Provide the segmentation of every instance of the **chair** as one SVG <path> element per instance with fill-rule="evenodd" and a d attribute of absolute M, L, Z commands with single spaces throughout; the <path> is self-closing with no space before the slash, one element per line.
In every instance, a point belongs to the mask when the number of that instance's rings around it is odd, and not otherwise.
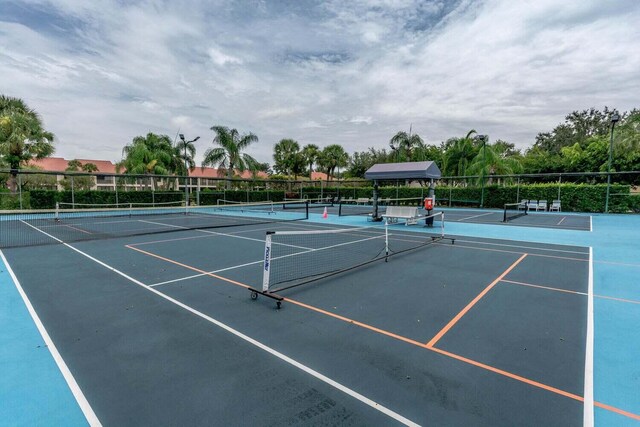
<path fill-rule="evenodd" d="M 536 200 L 529 200 L 529 205 L 528 203 L 529 209 L 529 211 L 536 210 L 537 212 L 538 208 L 538 201 Z"/>
<path fill-rule="evenodd" d="M 559 200 L 553 200 L 551 205 L 549 209 L 550 213 L 551 211 L 555 211 L 560 212 L 561 210 L 561 201 Z"/>
<path fill-rule="evenodd" d="M 538 203 L 537 211 L 538 210 L 546 211 L 547 209 L 547 201 L 545 200 L 540 200 Z"/>

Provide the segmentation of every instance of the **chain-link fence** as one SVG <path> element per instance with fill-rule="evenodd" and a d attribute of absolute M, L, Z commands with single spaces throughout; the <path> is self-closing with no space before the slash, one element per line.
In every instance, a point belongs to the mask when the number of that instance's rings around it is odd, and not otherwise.
<path fill-rule="evenodd" d="M 149 175 L 125 175 L 73 172 L 48 172 L 28 170 L 9 171 L 4 169 L 0 174 L 0 210 L 54 209 L 56 202 L 76 204 L 162 203 L 179 201 L 191 205 L 214 205 L 227 202 L 251 202 L 280 201 L 290 199 L 323 199 L 346 200 L 371 197 L 373 182 L 366 180 L 334 180 L 328 181 L 192 177 Z M 529 200 L 546 200 L 549 204 L 558 199 L 565 211 L 627 213 L 640 211 L 640 171 L 611 173 L 609 183 L 606 172 L 580 173 L 444 177 L 435 182 L 437 203 L 445 206 L 499 208 L 505 204 Z M 429 193 L 429 182 L 417 180 L 392 180 L 379 182 L 379 198 L 425 198 Z"/>

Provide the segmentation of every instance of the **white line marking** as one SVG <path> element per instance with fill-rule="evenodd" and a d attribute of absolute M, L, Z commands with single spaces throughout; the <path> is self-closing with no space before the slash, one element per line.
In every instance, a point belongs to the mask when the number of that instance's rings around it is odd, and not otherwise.
<path fill-rule="evenodd" d="M 535 247 L 519 245 L 504 244 L 498 243 L 487 242 L 471 240 L 459 239 L 455 240 L 459 242 L 471 243 L 475 243 L 480 245 L 493 246 L 498 246 L 518 248 L 527 249 L 531 249 L 545 251 L 567 253 L 573 253 L 577 254 L 588 255 L 588 252 L 556 249 L 551 248 Z"/>
<path fill-rule="evenodd" d="M 589 230 L 587 231 L 592 232 L 593 230 L 593 229 L 592 218 L 593 218 L 590 214 L 589 219 Z"/>
<path fill-rule="evenodd" d="M 222 272 L 235 269 L 241 268 L 252 265 L 259 264 L 265 262 L 263 260 L 256 261 L 224 268 L 207 272 L 208 273 L 201 273 L 197 275 L 187 276 L 189 277 L 180 278 L 158 283 L 150 285 L 148 286 L 153 287 L 180 281 L 188 280 L 199 277 Z"/>
<path fill-rule="evenodd" d="M 161 223 L 152 221 L 144 220 L 135 220 L 138 222 L 146 223 L 154 225 L 158 225 L 171 228 L 176 228 L 188 230 L 189 229 L 188 227 L 178 226 L 177 225 Z"/>
<path fill-rule="evenodd" d="M 420 425 L 355 391 L 285 355 L 270 347 L 207 315 L 155 289 L 86 253 L 37 228 L 32 226 L 36 230 L 61 243 L 65 246 L 139 286 L 213 324 L 243 340 L 280 359 L 287 363 L 318 379 L 365 404 L 407 426 L 418 426 Z"/>
<path fill-rule="evenodd" d="M 455 221 L 459 222 L 462 221 L 479 217 L 495 214 L 497 212 L 488 212 L 490 213 L 485 213 L 463 218 L 455 220 Z"/>
<path fill-rule="evenodd" d="M 207 230 L 201 229 L 191 229 L 187 227 L 172 225 L 168 225 L 144 220 L 140 221 L 152 224 L 165 225 L 169 227 L 182 229 L 187 230 L 192 230 L 203 233 L 219 236 L 224 236 L 253 241 L 264 243 L 264 239 L 251 238 L 243 236 L 240 236 L 223 233 L 215 232 Z M 277 243 L 277 244 L 290 247 L 301 249 L 310 250 L 311 248 L 287 244 Z"/>
<path fill-rule="evenodd" d="M 0 249 L 0 257 L 4 263 L 30 315 L 52 356 L 63 376 L 79 406 L 88 422 L 92 426 L 101 426 L 101 424 L 68 367 L 58 351 L 56 347 L 32 305 L 10 265 Z"/>
<path fill-rule="evenodd" d="M 556 225 L 557 226 L 561 225 L 567 217 L 566 216 L 562 218 Z"/>
<path fill-rule="evenodd" d="M 594 316 L 593 293 L 594 282 L 593 271 L 593 248 L 589 247 L 589 265 L 588 288 L 587 328 L 586 335 L 586 350 L 585 363 L 584 386 L 584 402 L 583 425 L 586 427 L 590 427 L 594 426 L 594 406 L 593 373 L 594 332 Z"/>

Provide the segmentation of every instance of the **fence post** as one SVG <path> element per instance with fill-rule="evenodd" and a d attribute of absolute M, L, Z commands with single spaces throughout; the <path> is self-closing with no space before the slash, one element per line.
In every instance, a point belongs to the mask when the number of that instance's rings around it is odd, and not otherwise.
<path fill-rule="evenodd" d="M 75 176 L 71 175 L 71 187 L 72 203 L 72 207 L 75 208 L 75 202 L 74 185 L 74 177 Z"/>
<path fill-rule="evenodd" d="M 18 180 L 19 198 L 19 209 L 21 210 L 23 209 L 22 192 L 22 186 L 21 175 L 22 174 L 18 173 Z"/>
<path fill-rule="evenodd" d="M 562 176 L 560 173 L 558 184 L 558 200 L 561 200 L 561 188 L 562 180 Z"/>
<path fill-rule="evenodd" d="M 520 200 L 519 188 L 520 186 L 520 177 L 518 177 L 517 182 L 517 194 L 515 202 L 519 202 Z"/>

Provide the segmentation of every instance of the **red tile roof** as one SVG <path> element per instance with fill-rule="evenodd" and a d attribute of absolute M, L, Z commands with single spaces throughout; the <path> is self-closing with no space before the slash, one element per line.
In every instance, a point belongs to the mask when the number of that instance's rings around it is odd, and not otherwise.
<path fill-rule="evenodd" d="M 325 181 L 328 180 L 328 175 L 324 173 L 320 172 L 312 172 L 311 175 L 311 180 L 321 180 Z"/>
<path fill-rule="evenodd" d="M 51 157 L 38 160 L 32 160 L 28 165 L 36 167 L 45 171 L 58 172 L 65 172 L 68 166 L 69 160 L 59 157 Z M 211 178 L 222 178 L 226 176 L 226 172 L 218 173 L 219 169 L 207 167 L 203 168 L 197 167 L 188 174 L 192 177 Z M 115 164 L 110 161 L 103 160 L 83 159 L 78 159 L 82 164 L 91 163 L 95 164 L 100 172 L 111 174 L 116 174 L 116 169 Z M 236 171 L 236 175 L 240 175 L 242 178 L 249 179 L 253 177 L 251 172 L 246 170 L 240 174 Z M 264 172 L 258 172 L 257 178 L 264 179 L 268 179 L 268 175 Z"/>
<path fill-rule="evenodd" d="M 220 171 L 219 169 L 207 167 L 203 168 L 197 167 L 192 171 L 190 171 L 189 176 L 193 177 L 210 178 L 222 178 L 226 177 L 226 171 Z M 240 174 L 237 170 L 235 175 L 239 175 L 243 178 L 248 179 L 254 178 L 251 172 L 246 170 Z M 264 172 L 258 172 L 257 178 L 264 179 L 268 179 L 268 175 Z"/>
<path fill-rule="evenodd" d="M 39 168 L 46 171 L 61 172 L 65 171 L 67 168 L 70 160 L 58 157 L 51 157 L 42 159 L 29 161 L 29 165 Z M 116 173 L 115 164 L 109 161 L 104 160 L 82 159 L 77 159 L 82 164 L 91 163 L 95 164 L 100 172 L 112 174 Z"/>

